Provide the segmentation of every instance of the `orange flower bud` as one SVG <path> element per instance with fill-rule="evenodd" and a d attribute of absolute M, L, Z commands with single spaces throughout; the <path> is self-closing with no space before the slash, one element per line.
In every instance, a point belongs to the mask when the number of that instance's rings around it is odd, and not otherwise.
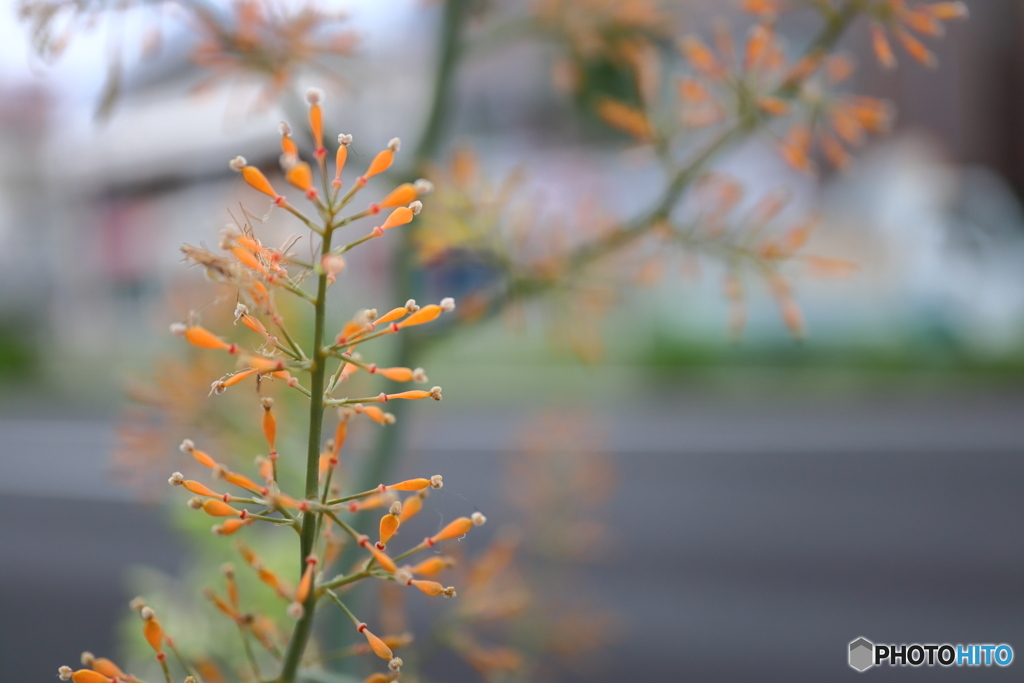
<path fill-rule="evenodd" d="M 308 194 L 311 192 L 315 194 L 315 190 L 313 187 L 313 174 L 310 165 L 305 162 L 299 162 L 292 166 L 286 173 L 286 179 L 294 186 Z"/>
<path fill-rule="evenodd" d="M 296 591 L 295 598 L 295 602 L 302 604 L 306 602 L 310 592 L 314 570 L 317 563 L 315 558 L 311 557 L 307 559 L 307 565 Z"/>
<path fill-rule="evenodd" d="M 185 439 L 179 447 L 182 452 L 189 453 L 194 457 L 194 459 L 202 465 L 211 469 L 215 469 L 217 467 L 217 463 L 206 453 L 195 448 L 194 444 L 191 440 Z"/>
<path fill-rule="evenodd" d="M 241 246 L 235 245 L 229 249 L 238 261 L 247 267 L 265 276 L 269 275 L 266 270 L 255 255 L 249 250 Z"/>
<path fill-rule="evenodd" d="M 368 630 L 365 624 L 361 624 L 358 629 L 365 636 L 372 651 L 379 657 L 385 660 L 391 660 L 393 657 L 393 652 L 382 640 Z"/>
<path fill-rule="evenodd" d="M 406 206 L 417 199 L 419 194 L 416 187 L 413 183 L 404 183 L 396 188 L 377 205 L 381 207 L 401 207 Z"/>
<path fill-rule="evenodd" d="M 694 36 L 685 36 L 679 45 L 681 51 L 687 60 L 696 71 L 708 77 L 716 79 L 723 77 L 726 71 L 710 49 L 698 38 Z"/>
<path fill-rule="evenodd" d="M 226 602 L 211 589 L 204 590 L 205 597 L 220 611 L 226 616 L 233 620 L 238 620 L 240 616 L 236 609 Z"/>
<path fill-rule="evenodd" d="M 241 169 L 242 177 L 250 186 L 276 200 L 280 197 L 273 188 L 263 173 L 257 168 L 250 166 L 246 166 Z"/>
<path fill-rule="evenodd" d="M 192 326 L 185 330 L 183 336 L 191 344 L 200 348 L 218 350 L 223 350 L 233 352 L 235 346 L 229 344 L 207 330 L 198 326 Z"/>
<path fill-rule="evenodd" d="M 254 521 L 251 517 L 243 520 L 236 518 L 228 519 L 221 524 L 213 527 L 212 530 L 215 534 L 225 536 L 234 534 L 243 527 L 250 524 Z"/>
<path fill-rule="evenodd" d="M 256 460 L 257 469 L 260 477 L 266 482 L 269 482 L 273 480 L 273 461 L 266 457 L 258 456 Z"/>
<path fill-rule="evenodd" d="M 353 512 L 376 509 L 392 502 L 393 498 L 390 494 L 375 494 L 362 499 L 348 502 L 348 511 Z"/>
<path fill-rule="evenodd" d="M 117 678 L 123 681 L 128 681 L 130 677 L 126 674 L 111 660 L 107 658 L 95 658 L 89 653 L 83 653 L 82 660 L 83 664 L 98 673 L 109 678 Z"/>
<path fill-rule="evenodd" d="M 379 526 L 379 545 L 384 546 L 394 535 L 400 525 L 400 521 L 397 515 L 393 513 L 389 513 L 381 518 Z"/>
<path fill-rule="evenodd" d="M 350 413 L 346 412 L 344 418 L 339 420 L 336 427 L 332 456 L 337 459 L 343 447 L 347 437 L 348 421 L 348 416 Z"/>
<path fill-rule="evenodd" d="M 394 422 L 395 418 L 390 413 L 386 413 L 375 406 L 367 406 L 362 409 L 362 412 L 379 424 L 390 424 Z"/>
<path fill-rule="evenodd" d="M 397 571 L 397 566 L 393 560 L 386 554 L 373 545 L 366 537 L 362 537 L 359 544 L 367 549 L 373 556 L 381 567 L 392 574 Z"/>
<path fill-rule="evenodd" d="M 223 387 L 230 387 L 240 382 L 255 373 L 256 369 L 248 369 L 237 372 L 220 381 Z"/>
<path fill-rule="evenodd" d="M 897 38 L 911 57 L 925 66 L 930 67 L 935 67 L 938 62 L 936 56 L 921 42 L 908 32 L 900 28 L 895 28 L 894 32 Z"/>
<path fill-rule="evenodd" d="M 184 488 L 194 494 L 222 500 L 223 495 L 212 490 L 200 483 L 192 480 L 184 480 L 180 483 Z"/>
<path fill-rule="evenodd" d="M 389 676 L 383 673 L 377 672 L 364 679 L 362 683 L 392 683 L 393 679 Z"/>
<path fill-rule="evenodd" d="M 765 114 L 778 117 L 785 116 L 789 111 L 789 104 L 783 99 L 772 97 L 762 97 L 757 100 L 758 108 Z"/>
<path fill-rule="evenodd" d="M 282 136 L 281 141 L 281 146 L 282 152 L 286 157 L 295 158 L 298 154 L 298 150 L 294 140 L 290 137 L 291 129 L 285 121 L 280 124 L 280 131 Z"/>
<path fill-rule="evenodd" d="M 455 520 L 450 523 L 437 534 L 427 539 L 427 543 L 431 546 L 440 541 L 458 538 L 466 534 L 473 526 L 482 524 L 487 520 L 479 513 L 474 513 L 473 518 L 462 517 Z"/>
<path fill-rule="evenodd" d="M 322 111 L 319 105 L 314 103 L 310 106 L 309 113 L 309 121 L 315 147 L 318 152 L 323 148 L 323 136 Z"/>
<path fill-rule="evenodd" d="M 598 102 L 595 111 L 601 119 L 612 127 L 628 134 L 640 141 L 648 140 L 654 136 L 654 129 L 649 119 L 643 111 L 619 101 L 605 97 Z"/>
<path fill-rule="evenodd" d="M 412 210 L 407 207 L 399 207 L 392 212 L 381 226 L 381 230 L 385 230 L 407 224 L 412 221 L 415 214 Z"/>
<path fill-rule="evenodd" d="M 220 517 L 230 517 L 238 515 L 240 511 L 225 503 L 221 500 L 215 499 L 207 499 L 202 502 L 201 506 L 204 511 L 211 516 Z"/>
<path fill-rule="evenodd" d="M 380 374 L 393 381 L 400 382 L 408 382 L 413 380 L 413 373 L 412 369 L 403 367 L 395 367 L 393 368 L 377 368 L 375 373 Z"/>
<path fill-rule="evenodd" d="M 73 683 L 112 683 L 112 678 L 106 676 L 96 671 L 92 670 L 83 669 L 73 672 L 71 675 L 71 679 Z"/>
<path fill-rule="evenodd" d="M 411 496 L 404 501 L 403 502 L 402 511 L 399 516 L 399 521 L 404 523 L 415 516 L 422 509 L 424 492 L 422 494 Z"/>
<path fill-rule="evenodd" d="M 139 614 L 144 619 L 143 634 L 149 644 L 157 654 L 162 654 L 164 635 L 162 627 L 151 608 L 147 607 L 143 607 Z"/>
<path fill-rule="evenodd" d="M 432 304 L 423 307 L 418 311 L 414 313 L 401 322 L 397 323 L 398 328 L 403 328 L 413 326 L 430 322 L 436 319 L 443 311 L 442 307 L 438 305 Z"/>
<path fill-rule="evenodd" d="M 431 479 L 417 478 L 400 482 L 393 485 L 386 486 L 386 490 L 409 491 L 418 491 L 426 488 L 431 485 Z"/>
<path fill-rule="evenodd" d="M 268 586 L 272 588 L 280 597 L 287 597 L 287 590 L 281 581 L 274 572 L 261 566 L 257 566 L 257 572 L 258 578 Z"/>
<path fill-rule="evenodd" d="M 939 2 L 919 7 L 920 11 L 927 12 L 940 21 L 947 21 L 959 19 L 966 19 L 969 15 L 969 11 L 965 3 L 961 2 Z"/>
<path fill-rule="evenodd" d="M 352 135 L 343 134 L 338 136 L 339 147 L 336 154 L 336 166 L 335 177 L 332 184 L 335 188 L 340 188 L 343 184 L 341 180 L 342 171 L 347 160 L 348 148 L 352 141 Z"/>
<path fill-rule="evenodd" d="M 880 24 L 876 23 L 871 23 L 870 30 L 873 50 L 877 60 L 882 66 L 888 69 L 892 69 L 896 67 L 896 59 L 889 41 L 885 33 L 884 27 Z"/>
<path fill-rule="evenodd" d="M 276 420 L 272 412 L 273 400 L 270 398 L 264 398 L 261 402 L 264 409 L 264 413 L 262 419 L 262 425 L 263 431 L 271 452 L 272 453 L 276 452 L 275 442 L 276 438 Z"/>
<path fill-rule="evenodd" d="M 409 391 L 386 395 L 388 399 L 395 399 L 418 400 L 430 398 L 434 398 L 436 400 L 440 400 L 440 391 L 409 390 Z"/>
<path fill-rule="evenodd" d="M 449 558 L 440 556 L 436 556 L 423 561 L 413 567 L 411 572 L 424 576 L 433 576 L 445 569 L 453 566 L 453 561 Z"/>
<path fill-rule="evenodd" d="M 265 487 L 260 486 L 244 475 L 226 470 L 222 470 L 221 473 L 222 478 L 229 483 L 239 487 L 261 495 L 265 492 Z"/>
<path fill-rule="evenodd" d="M 932 14 L 919 7 L 911 9 L 904 6 L 896 7 L 896 12 L 900 21 L 913 30 L 925 35 L 933 37 L 939 37 L 943 35 L 945 30 L 941 22 Z"/>
<path fill-rule="evenodd" d="M 284 362 L 280 360 L 263 356 L 243 356 L 240 360 L 240 364 L 256 370 L 263 374 L 270 374 L 284 369 Z"/>
<path fill-rule="evenodd" d="M 390 147 L 382 151 L 375 156 L 363 177 L 365 179 L 375 176 L 389 169 L 393 163 L 395 150 Z"/>
<path fill-rule="evenodd" d="M 744 70 L 749 71 L 756 69 L 762 65 L 762 61 L 770 46 L 773 38 L 771 29 L 762 24 L 758 24 L 751 28 L 745 48 L 744 61 Z"/>

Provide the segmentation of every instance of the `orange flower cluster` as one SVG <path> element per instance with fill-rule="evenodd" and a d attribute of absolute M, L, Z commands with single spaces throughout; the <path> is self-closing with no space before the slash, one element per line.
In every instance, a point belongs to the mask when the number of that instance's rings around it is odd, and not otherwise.
<path fill-rule="evenodd" d="M 420 512 L 428 491 L 444 486 L 440 475 L 410 479 L 343 496 L 334 475 L 347 437 L 349 421 L 359 414 L 384 425 L 395 420 L 378 406 L 393 400 L 442 400 L 441 387 L 388 392 L 360 398 L 335 396 L 348 377 L 359 370 L 397 382 L 427 382 L 422 368 L 380 367 L 363 359 L 359 351 L 372 340 L 431 322 L 456 308 L 452 298 L 420 307 L 412 300 L 381 315 L 372 309 L 363 310 L 345 324 L 332 339 L 326 332 L 326 295 L 343 269 L 339 262 L 351 249 L 411 222 L 423 206 L 417 198 L 430 189 L 426 182 L 399 185 L 382 200 L 349 216 L 341 214 L 372 177 L 384 173 L 393 163 L 400 144 L 396 138 L 376 155 L 343 195 L 342 173 L 352 136 L 340 135 L 331 170 L 324 142 L 320 91 L 311 91 L 307 99 L 314 148 L 307 162 L 290 137 L 290 128 L 282 126 L 282 161 L 287 182 L 299 190 L 316 211 L 316 222 L 276 189 L 264 173 L 239 157 L 230 163 L 246 184 L 270 198 L 275 206 L 294 214 L 321 241 L 319 261 L 303 264 L 289 252 L 265 246 L 249 229 L 229 229 L 222 235 L 221 254 L 186 246 L 186 257 L 236 291 L 235 321 L 248 330 L 249 340 L 229 341 L 193 320 L 172 324 L 171 331 L 192 346 L 232 358 L 237 368 L 213 383 L 212 394 L 219 394 L 247 379 L 278 379 L 310 400 L 310 452 L 307 456 L 306 489 L 300 494 L 284 490 L 278 477 L 281 432 L 289 427 L 279 422 L 272 397 L 260 398 L 260 425 L 267 451 L 256 459 L 257 472 L 251 475 L 235 471 L 187 438 L 180 449 L 221 483 L 213 488 L 175 471 L 168 482 L 189 492 L 188 506 L 218 520 L 211 530 L 219 536 L 231 536 L 256 523 L 295 529 L 302 539 L 303 569 L 292 582 L 269 569 L 245 544 L 237 547 L 258 578 L 286 603 L 283 611 L 297 621 L 287 642 L 281 641 L 277 624 L 271 617 L 242 609 L 233 568 L 225 568 L 226 597 L 209 588 L 204 593 L 216 609 L 241 628 L 245 642 L 255 638 L 271 657 L 282 661 L 281 681 L 293 681 L 309 637 L 309 624 L 318 601 L 326 597 L 337 603 L 353 620 L 372 653 L 388 661 L 390 672 L 402 667 L 387 640 L 375 636 L 342 602 L 336 590 L 370 578 L 416 589 L 429 596 L 455 597 L 455 589 L 428 579 L 438 570 L 431 562 L 399 567 L 399 561 L 451 539 L 458 539 L 486 520 L 480 512 L 456 519 L 405 552 L 395 555 L 388 550 L 403 524 Z M 313 306 L 316 322 L 312 349 L 298 345 L 275 299 L 288 293 Z M 61 669 L 61 675 L 80 683 L 132 680 L 109 661 L 90 659 L 86 670 Z M 140 607 L 144 634 L 170 682 L 164 648 L 174 648 L 150 607 Z M 390 212 L 365 236 L 332 248 L 332 237 L 360 218 L 378 216 L 386 208 Z M 379 521 L 377 538 L 373 541 L 344 516 L 381 507 L 388 508 Z M 351 571 L 331 577 L 324 574 L 338 558 L 347 539 L 363 556 Z M 338 408 L 338 423 L 326 449 L 320 447 L 323 412 L 332 406 Z M 302 284 L 312 277 L 317 283 L 316 293 L 305 291 Z M 255 679 L 261 679 L 256 659 L 249 653 Z M 174 653 L 189 675 L 196 668 Z M 396 500 L 399 493 L 411 494 L 403 501 Z"/>

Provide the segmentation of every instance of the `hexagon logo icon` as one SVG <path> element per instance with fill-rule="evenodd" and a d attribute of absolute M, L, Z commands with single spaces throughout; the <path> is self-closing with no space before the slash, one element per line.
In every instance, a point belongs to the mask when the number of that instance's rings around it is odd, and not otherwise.
<path fill-rule="evenodd" d="M 849 644 L 849 665 L 857 671 L 862 672 L 873 666 L 873 654 L 874 644 L 861 636 Z"/>

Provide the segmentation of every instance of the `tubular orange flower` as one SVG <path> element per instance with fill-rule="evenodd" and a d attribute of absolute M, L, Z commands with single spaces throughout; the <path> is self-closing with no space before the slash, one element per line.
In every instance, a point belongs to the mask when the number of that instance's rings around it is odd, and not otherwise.
<path fill-rule="evenodd" d="M 226 602 L 211 589 L 207 589 L 203 591 L 205 596 L 216 608 L 229 618 L 236 621 L 240 619 L 240 615 L 232 605 Z"/>
<path fill-rule="evenodd" d="M 370 552 L 381 567 L 390 573 L 397 572 L 397 566 L 391 558 L 372 544 L 367 537 L 363 536 L 359 541 L 359 545 L 365 548 Z"/>
<path fill-rule="evenodd" d="M 713 53 L 701 39 L 691 35 L 683 38 L 679 43 L 679 47 L 683 55 L 695 70 L 705 76 L 716 80 L 723 78 L 726 74 L 726 70 Z"/>
<path fill-rule="evenodd" d="M 415 215 L 414 211 L 407 207 L 399 207 L 392 212 L 381 226 L 381 230 L 385 230 L 407 224 L 412 221 Z"/>
<path fill-rule="evenodd" d="M 291 130 L 287 122 L 282 121 L 279 125 L 279 129 L 281 134 L 281 145 L 282 153 L 287 158 L 297 158 L 298 152 L 297 146 L 291 136 Z"/>
<path fill-rule="evenodd" d="M 286 180 L 294 186 L 306 193 L 307 197 L 314 198 L 317 193 L 313 185 L 313 175 L 312 170 L 309 164 L 305 162 L 297 162 L 286 171 Z"/>
<path fill-rule="evenodd" d="M 230 250 L 238 261 L 247 267 L 259 273 L 265 277 L 269 275 L 267 271 L 253 252 L 239 245 L 234 245 Z"/>
<path fill-rule="evenodd" d="M 72 673 L 70 677 L 73 683 L 112 683 L 113 679 L 102 674 L 96 671 L 86 669 L 82 669 Z"/>
<path fill-rule="evenodd" d="M 598 116 L 607 124 L 631 136 L 639 141 L 647 141 L 654 137 L 654 128 L 646 114 L 641 110 L 619 101 L 608 98 L 602 98 L 598 103 L 595 110 Z"/>
<path fill-rule="evenodd" d="M 285 365 L 283 361 L 277 359 L 260 356 L 247 355 L 240 357 L 240 364 L 249 368 L 254 369 L 262 374 L 268 374 L 283 370 Z"/>
<path fill-rule="evenodd" d="M 126 674 L 111 660 L 107 658 L 96 658 L 89 652 L 83 652 L 81 659 L 83 665 L 88 667 L 95 672 L 112 679 L 116 678 L 123 681 L 127 681 L 131 678 Z"/>
<path fill-rule="evenodd" d="M 336 164 L 335 177 L 332 183 L 333 187 L 338 188 L 342 187 L 341 175 L 347 159 L 348 152 L 348 148 L 352 141 L 352 136 L 347 134 L 340 134 L 338 138 L 339 147 L 336 154 Z"/>
<path fill-rule="evenodd" d="M 265 397 L 261 401 L 264 411 L 262 419 L 262 428 L 271 453 L 276 453 L 276 420 L 272 412 L 273 402 L 273 398 Z"/>
<path fill-rule="evenodd" d="M 255 369 L 246 369 L 233 374 L 219 381 L 223 387 L 229 387 L 238 383 L 257 372 Z"/>
<path fill-rule="evenodd" d="M 366 624 L 359 624 L 358 631 L 363 634 L 366 638 L 370 647 L 375 654 L 382 659 L 390 661 L 394 656 L 392 650 L 378 637 L 368 630 Z"/>
<path fill-rule="evenodd" d="M 254 521 L 251 517 L 243 520 L 236 518 L 228 519 L 221 524 L 213 527 L 212 530 L 215 534 L 223 536 L 231 535 L 235 533 L 243 527 L 250 524 Z"/>
<path fill-rule="evenodd" d="M 486 519 L 481 513 L 475 513 L 470 517 L 464 517 L 458 518 L 450 523 L 434 536 L 426 539 L 428 546 L 432 546 L 438 542 L 451 539 L 458 538 L 465 535 L 474 526 L 478 526 L 484 524 Z"/>
<path fill-rule="evenodd" d="M 361 683 L 392 683 L 393 679 L 389 676 L 385 674 L 377 672 L 364 679 Z"/>
<path fill-rule="evenodd" d="M 222 567 L 222 571 L 225 576 L 226 587 L 230 604 L 237 610 L 239 603 L 239 595 L 237 583 L 235 579 L 234 569 L 233 565 L 227 564 Z"/>
<path fill-rule="evenodd" d="M 407 206 L 418 198 L 419 194 L 416 187 L 413 183 L 404 183 L 396 188 L 381 201 L 376 205 L 383 208 Z"/>
<path fill-rule="evenodd" d="M 225 503 L 221 500 L 215 499 L 207 499 L 201 502 L 202 509 L 211 516 L 220 517 L 230 517 L 239 515 L 240 511 Z"/>
<path fill-rule="evenodd" d="M 310 104 L 309 111 L 309 122 L 316 151 L 319 155 L 323 149 L 323 136 L 322 113 L 319 103 L 322 98 L 322 94 L 317 89 L 311 89 L 307 94 L 307 100 Z"/>
<path fill-rule="evenodd" d="M 190 439 L 184 440 L 179 448 L 182 452 L 191 454 L 197 462 L 206 467 L 212 469 L 217 469 L 217 464 L 210 455 L 204 452 L 195 448 L 194 444 Z"/>
<path fill-rule="evenodd" d="M 413 369 L 402 367 L 395 367 L 393 368 L 377 368 L 375 372 L 393 381 L 400 382 L 408 382 L 413 380 Z"/>
<path fill-rule="evenodd" d="M 414 579 L 409 581 L 408 585 L 415 587 L 427 595 L 432 596 L 444 595 L 447 597 L 453 597 L 455 593 L 452 587 L 447 588 L 436 582 L 430 581 L 416 580 Z"/>
<path fill-rule="evenodd" d="M 404 523 L 411 519 L 422 510 L 423 500 L 426 494 L 426 489 L 418 494 L 407 498 L 402 504 L 402 511 L 399 517 L 400 522 Z"/>
<path fill-rule="evenodd" d="M 436 556 L 423 561 L 416 565 L 411 569 L 412 573 L 424 576 L 433 576 L 445 569 L 453 566 L 454 562 L 450 558 L 441 556 Z"/>
<path fill-rule="evenodd" d="M 266 488 L 260 486 L 244 475 L 226 470 L 221 470 L 221 476 L 227 482 L 239 487 L 261 495 L 265 494 Z"/>
<path fill-rule="evenodd" d="M 221 499 L 223 495 L 212 490 L 200 483 L 192 480 L 184 480 L 180 483 L 184 488 L 194 494 L 207 497 Z"/>
<path fill-rule="evenodd" d="M 256 190 L 265 194 L 275 200 L 275 202 L 279 202 L 283 199 L 273 188 L 263 173 L 258 169 L 248 165 L 245 159 L 239 156 L 232 160 L 230 164 L 231 168 L 241 173 L 244 181 Z"/>
<path fill-rule="evenodd" d="M 162 654 L 163 650 L 164 633 L 161 624 L 156 618 L 152 609 L 148 607 L 143 607 L 140 614 L 144 622 L 143 629 L 143 634 L 145 639 L 157 654 Z"/>
<path fill-rule="evenodd" d="M 449 299 L 444 299 L 440 305 L 431 304 L 423 307 L 402 321 L 396 324 L 399 329 L 403 328 L 413 326 L 430 322 L 434 320 L 444 311 L 450 311 L 454 309 L 454 303 Z"/>
<path fill-rule="evenodd" d="M 227 351 L 234 354 L 237 350 L 237 345 L 229 344 L 207 330 L 198 326 L 193 326 L 186 329 L 183 334 L 186 341 L 199 348 Z"/>
<path fill-rule="evenodd" d="M 375 509 L 379 508 L 392 502 L 394 497 L 389 494 L 375 494 L 362 499 L 349 502 L 347 508 L 351 512 L 356 512 Z"/>
<path fill-rule="evenodd" d="M 383 425 L 386 424 L 392 424 L 395 420 L 394 416 L 389 413 L 386 413 L 375 406 L 366 406 L 362 408 L 362 412 L 376 422 Z"/>
<path fill-rule="evenodd" d="M 398 515 L 401 511 L 401 504 L 397 502 L 392 504 L 390 512 L 382 517 L 379 524 L 379 539 L 378 548 L 382 550 L 397 531 L 400 525 L 400 521 Z"/>
<path fill-rule="evenodd" d="M 424 478 L 418 478 L 414 479 L 406 480 L 392 485 L 386 486 L 386 490 L 407 491 L 418 491 L 431 486 L 431 480 Z"/>
<path fill-rule="evenodd" d="M 400 140 L 397 138 L 393 138 L 386 149 L 377 154 L 371 163 L 366 172 L 360 179 L 363 184 L 368 179 L 389 169 L 393 163 L 394 157 L 400 146 Z"/>

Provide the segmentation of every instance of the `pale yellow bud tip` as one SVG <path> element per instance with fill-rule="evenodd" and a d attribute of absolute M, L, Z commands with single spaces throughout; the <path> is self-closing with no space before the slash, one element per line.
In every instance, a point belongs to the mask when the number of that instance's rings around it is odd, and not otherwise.
<path fill-rule="evenodd" d="M 281 121 L 279 125 L 279 132 L 283 135 L 291 135 L 291 130 L 290 125 L 285 121 Z"/>
<path fill-rule="evenodd" d="M 413 370 L 412 378 L 414 382 L 421 383 L 425 383 L 429 381 L 427 377 L 423 368 L 417 368 Z"/>
<path fill-rule="evenodd" d="M 187 504 L 191 509 L 196 510 L 202 508 L 203 499 L 197 496 L 190 498 L 187 502 Z"/>
<path fill-rule="evenodd" d="M 417 200 L 408 205 L 408 207 L 414 215 L 418 215 L 421 211 L 423 207 L 423 203 Z"/>
<path fill-rule="evenodd" d="M 155 614 L 151 607 L 143 606 L 140 610 L 140 616 L 143 620 L 147 621 L 155 618 Z"/>
<path fill-rule="evenodd" d="M 169 329 L 172 335 L 180 337 L 184 335 L 187 329 L 186 325 L 182 323 L 174 323 L 170 325 Z"/>
<path fill-rule="evenodd" d="M 179 472 L 174 472 L 168 480 L 169 484 L 174 485 L 180 485 L 184 480 L 183 474 Z"/>
<path fill-rule="evenodd" d="M 410 313 L 414 313 L 420 309 L 415 300 L 416 299 L 409 299 L 405 305 L 406 310 Z"/>
<path fill-rule="evenodd" d="M 239 301 L 236 305 L 234 314 L 236 323 L 242 317 L 249 314 L 249 308 Z"/>
<path fill-rule="evenodd" d="M 448 587 L 444 588 L 442 595 L 447 598 L 455 597 L 457 594 L 455 589 L 452 585 Z"/>
<path fill-rule="evenodd" d="M 137 597 L 132 599 L 129 603 L 129 608 L 138 611 L 142 610 L 146 606 L 144 601 L 141 597 Z"/>
<path fill-rule="evenodd" d="M 486 517 L 482 513 L 478 512 L 474 512 L 471 516 L 471 521 L 475 526 L 479 526 L 483 525 L 486 521 Z"/>
<path fill-rule="evenodd" d="M 418 195 L 428 195 L 434 191 L 434 186 L 432 182 L 426 179 L 421 178 L 414 182 L 414 187 Z"/>
<path fill-rule="evenodd" d="M 59 678 L 63 681 L 67 681 L 71 679 L 73 671 L 70 667 L 66 666 L 61 666 L 58 671 Z"/>
<path fill-rule="evenodd" d="M 400 148 L 401 144 L 401 140 L 397 137 L 390 139 L 388 144 L 388 148 L 393 152 L 398 152 Z"/>
<path fill-rule="evenodd" d="M 184 683 L 197 683 L 196 679 L 192 675 L 188 676 L 184 679 Z"/>
<path fill-rule="evenodd" d="M 430 479 L 430 486 L 435 489 L 439 489 L 443 487 L 443 480 L 442 475 L 433 475 Z"/>
<path fill-rule="evenodd" d="M 273 407 L 274 403 L 273 398 L 269 397 L 263 397 L 261 400 L 261 404 L 264 409 L 269 409 Z"/>
<path fill-rule="evenodd" d="M 453 298 L 449 297 L 441 300 L 440 306 L 444 311 L 449 312 L 453 311 L 456 306 Z"/>
<path fill-rule="evenodd" d="M 247 166 L 247 160 L 241 156 L 237 156 L 229 162 L 230 169 L 240 172 L 243 168 Z"/>
<path fill-rule="evenodd" d="M 403 664 L 403 659 L 396 657 L 389 661 L 388 666 L 389 669 L 394 672 L 398 672 L 401 668 Z"/>
<path fill-rule="evenodd" d="M 353 140 L 353 136 L 350 134 L 339 134 L 338 139 L 338 143 L 343 146 L 347 146 L 351 144 Z"/>
<path fill-rule="evenodd" d="M 286 611 L 289 617 L 297 621 L 297 620 L 301 619 L 304 613 L 304 608 L 300 603 L 296 602 L 292 602 L 288 607 Z"/>
<path fill-rule="evenodd" d="M 187 454 L 192 452 L 195 448 L 195 445 L 193 441 L 189 439 L 184 439 L 179 447 L 180 451 Z"/>
<path fill-rule="evenodd" d="M 407 585 L 411 582 L 413 578 L 413 574 L 406 568 L 402 568 L 397 571 L 394 575 L 396 581 L 401 585 Z"/>
<path fill-rule="evenodd" d="M 401 502 L 396 500 L 391 505 L 389 509 L 389 513 L 393 515 L 397 515 L 401 514 L 402 510 L 402 506 Z"/>
<path fill-rule="evenodd" d="M 92 653 L 88 651 L 84 651 L 81 655 L 80 660 L 83 666 L 91 667 L 95 661 L 95 657 Z"/>
<path fill-rule="evenodd" d="M 229 578 L 233 577 L 235 573 L 235 569 L 233 564 L 229 563 L 224 563 L 221 567 L 221 571 L 224 576 Z"/>
<path fill-rule="evenodd" d="M 324 98 L 324 93 L 321 89 L 315 88 L 310 88 L 306 93 L 306 99 L 309 104 L 314 105 L 318 104 L 322 102 Z"/>

